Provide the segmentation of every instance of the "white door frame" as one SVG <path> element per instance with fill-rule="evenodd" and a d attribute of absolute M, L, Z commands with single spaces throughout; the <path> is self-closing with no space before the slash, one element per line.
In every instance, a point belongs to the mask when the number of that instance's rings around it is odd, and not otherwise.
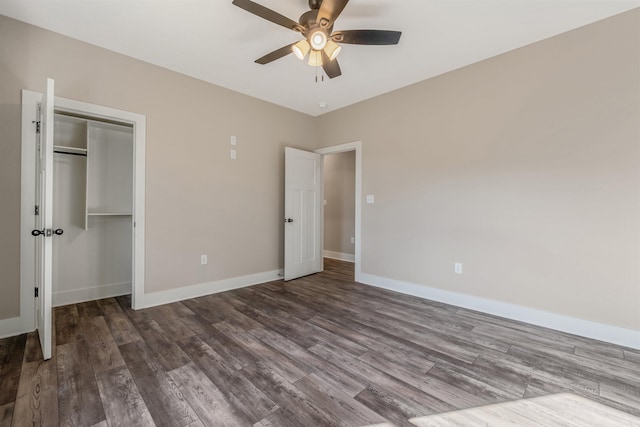
<path fill-rule="evenodd" d="M 20 265 L 20 319 L 16 325 L 19 329 L 16 333 L 23 333 L 35 329 L 34 262 L 35 247 L 34 238 L 31 234 L 33 223 L 35 192 L 36 128 L 32 120 L 37 120 L 37 105 L 42 99 L 42 93 L 22 90 L 22 141 L 21 164 L 21 221 L 20 230 L 21 234 Z M 146 133 L 146 116 L 134 113 L 63 98 L 55 97 L 54 107 L 56 111 L 61 111 L 125 123 L 133 125 L 133 148 L 134 162 L 133 207 L 132 218 L 134 226 L 132 244 L 132 308 L 136 309 L 142 306 L 145 286 L 145 155 Z"/>
<path fill-rule="evenodd" d="M 354 142 L 318 149 L 315 152 L 322 155 L 335 154 L 352 151 L 355 151 L 355 249 L 354 280 L 360 282 L 362 272 L 361 267 L 361 242 L 362 234 L 361 227 L 362 181 L 362 141 L 356 141 Z M 322 240 L 324 237 L 324 204 L 322 204 L 322 228 L 321 232 Z M 324 250 L 324 239 L 322 247 Z M 324 192 L 324 186 L 322 191 Z"/>

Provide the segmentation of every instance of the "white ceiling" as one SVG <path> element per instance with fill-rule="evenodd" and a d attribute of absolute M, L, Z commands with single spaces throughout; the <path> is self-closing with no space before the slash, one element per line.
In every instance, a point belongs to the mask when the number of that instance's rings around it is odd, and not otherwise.
<path fill-rule="evenodd" d="M 354 29 L 385 29 L 403 31 L 402 37 L 398 46 L 367 46 L 345 45 L 338 59 L 343 73 L 340 77 L 315 83 L 316 70 L 291 55 L 266 65 L 255 64 L 254 60 L 271 51 L 298 40 L 299 34 L 264 20 L 232 5 L 231 0 L 0 0 L 1 14 L 218 85 L 314 116 L 426 79 L 640 6 L 639 0 L 351 0 L 335 24 L 335 30 Z M 308 9 L 307 0 L 258 0 L 257 2 L 295 20 Z M 325 109 L 319 107 L 320 101 L 329 104 Z"/>

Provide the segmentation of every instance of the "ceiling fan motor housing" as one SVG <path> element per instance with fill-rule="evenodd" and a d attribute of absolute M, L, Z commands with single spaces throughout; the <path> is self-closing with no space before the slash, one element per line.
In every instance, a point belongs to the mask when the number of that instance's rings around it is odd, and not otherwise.
<path fill-rule="evenodd" d="M 323 27 L 316 22 L 318 13 L 317 9 L 305 12 L 305 13 L 299 17 L 299 22 L 303 29 L 302 34 L 307 38 L 312 45 L 310 37 L 318 31 L 321 31 L 325 36 L 328 41 L 333 26 L 327 28 Z"/>
<path fill-rule="evenodd" d="M 299 24 L 305 28 L 307 31 L 309 27 L 313 25 L 317 25 L 316 22 L 318 11 L 319 10 L 310 10 L 301 15 L 299 19 Z"/>

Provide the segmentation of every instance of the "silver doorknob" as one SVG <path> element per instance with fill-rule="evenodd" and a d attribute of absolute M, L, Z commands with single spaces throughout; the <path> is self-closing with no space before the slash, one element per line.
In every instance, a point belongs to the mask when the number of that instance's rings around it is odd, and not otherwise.
<path fill-rule="evenodd" d="M 287 218 L 283 221 L 286 223 L 291 223 L 295 221 L 291 218 Z"/>

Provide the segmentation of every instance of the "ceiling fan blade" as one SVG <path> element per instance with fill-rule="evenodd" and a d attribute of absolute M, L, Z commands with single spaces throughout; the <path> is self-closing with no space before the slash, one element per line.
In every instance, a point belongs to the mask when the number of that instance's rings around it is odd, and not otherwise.
<path fill-rule="evenodd" d="M 288 18 L 272 10 L 250 0 L 233 0 L 232 3 L 237 6 L 247 11 L 264 19 L 292 30 L 300 32 L 302 28 L 299 23 Z"/>
<path fill-rule="evenodd" d="M 376 30 L 348 30 L 344 31 L 336 31 L 331 35 L 331 39 L 336 42 L 349 44 L 372 45 L 394 45 L 398 43 L 402 33 L 398 31 Z"/>
<path fill-rule="evenodd" d="M 341 75 L 341 70 L 339 65 L 337 59 L 330 60 L 330 59 L 323 49 L 322 54 L 322 66 L 324 70 L 328 77 L 332 79 Z"/>
<path fill-rule="evenodd" d="M 329 28 L 334 22 L 338 17 L 345 7 L 349 0 L 323 0 L 319 9 L 316 22 L 323 28 Z"/>
<path fill-rule="evenodd" d="M 292 46 L 297 43 L 292 43 L 292 44 L 285 46 L 270 53 L 254 61 L 257 63 L 264 65 L 271 62 L 281 58 L 291 53 L 292 53 Z"/>

